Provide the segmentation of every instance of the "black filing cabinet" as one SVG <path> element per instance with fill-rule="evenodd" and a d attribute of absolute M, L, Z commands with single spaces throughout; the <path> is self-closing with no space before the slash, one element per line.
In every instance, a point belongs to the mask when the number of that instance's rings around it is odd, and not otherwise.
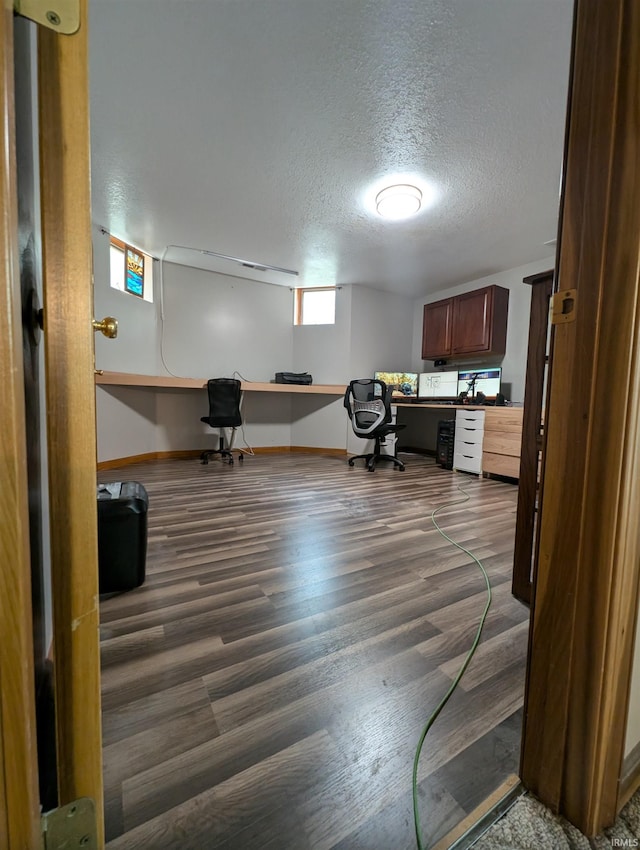
<path fill-rule="evenodd" d="M 99 592 L 106 593 L 129 590 L 143 584 L 145 577 L 146 563 L 148 496 L 144 487 L 140 482 L 127 481 L 99 485 L 97 493 L 98 511 Z"/>

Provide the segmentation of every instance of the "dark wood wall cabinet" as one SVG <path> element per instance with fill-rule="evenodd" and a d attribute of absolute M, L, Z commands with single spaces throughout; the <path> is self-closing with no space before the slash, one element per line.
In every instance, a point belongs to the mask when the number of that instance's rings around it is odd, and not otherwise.
<path fill-rule="evenodd" d="M 505 355 L 509 290 L 498 286 L 490 286 L 429 304 L 424 305 L 422 359 L 429 360 L 451 357 L 460 358 L 477 355 Z"/>

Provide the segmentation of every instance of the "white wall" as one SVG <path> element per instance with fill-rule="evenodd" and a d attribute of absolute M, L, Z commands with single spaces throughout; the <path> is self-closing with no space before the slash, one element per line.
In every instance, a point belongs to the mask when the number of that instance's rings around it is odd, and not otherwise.
<path fill-rule="evenodd" d="M 345 286 L 338 289 L 336 293 L 336 304 L 335 325 L 301 325 L 292 327 L 293 353 L 293 372 L 311 372 L 315 384 L 327 384 L 346 383 L 350 378 L 351 371 L 350 356 L 352 325 L 352 291 L 355 287 Z"/>
<path fill-rule="evenodd" d="M 365 286 L 357 285 L 352 287 L 352 328 L 350 365 L 351 369 L 351 378 L 372 377 L 373 371 L 411 371 L 413 361 L 411 344 L 413 325 L 414 302 L 412 298 L 371 289 Z"/>
<path fill-rule="evenodd" d="M 124 387 L 99 387 L 96 391 L 97 444 L 99 461 L 151 453 L 156 451 L 156 394 L 152 389 Z"/>
<path fill-rule="evenodd" d="M 276 371 L 290 370 L 293 359 L 293 293 L 288 287 L 276 286 L 166 263 L 163 268 L 164 292 L 163 352 L 165 363 L 172 374 L 190 377 L 231 377 L 238 371 L 247 381 L 268 381 L 273 379 Z"/>
<path fill-rule="evenodd" d="M 201 392 L 190 390 L 162 390 L 157 392 L 156 413 L 156 450 L 161 452 L 173 450 L 201 450 L 205 448 L 217 448 L 220 433 L 200 421 L 200 417 L 208 415 L 208 402 L 206 389 Z M 248 447 L 279 447 L 291 445 L 291 399 L 289 395 L 261 393 L 244 393 L 242 405 L 243 426 L 236 431 L 235 448 Z"/>
<path fill-rule="evenodd" d="M 371 377 L 375 371 L 412 371 L 412 335 L 414 302 L 410 297 L 374 290 L 362 285 L 356 285 L 352 288 L 352 326 L 350 364 L 351 372 L 349 379 Z M 372 449 L 373 441 L 357 438 L 350 427 L 347 436 L 347 449 L 349 453 L 364 453 Z"/>
<path fill-rule="evenodd" d="M 266 284 L 172 264 L 165 264 L 163 269 L 164 319 L 161 326 L 164 363 L 172 374 L 181 376 L 220 377 L 238 376 L 247 381 L 266 382 L 273 380 L 277 371 L 312 371 L 316 383 L 323 381 L 317 370 L 321 363 L 324 380 L 328 380 L 334 364 L 319 361 L 294 369 L 293 318 L 293 292 L 287 287 Z M 290 446 L 292 439 L 292 401 L 291 396 L 245 393 L 243 401 L 244 434 L 237 433 L 236 444 L 260 447 Z M 198 448 L 215 444 L 217 434 L 199 422 L 199 417 L 207 414 L 206 392 L 198 402 L 192 393 L 188 401 L 169 394 L 160 394 L 158 402 L 159 451 L 173 447 Z"/>
<path fill-rule="evenodd" d="M 342 286 L 336 294 L 336 325 L 300 326 L 294 328 L 294 355 L 295 371 L 310 371 L 316 383 L 347 383 L 354 378 L 372 375 L 378 369 L 408 369 L 411 361 L 412 300 L 404 296 L 377 291 L 361 285 Z M 293 401 L 292 445 L 314 446 L 347 449 L 351 452 L 365 451 L 367 443 L 354 436 L 341 398 L 336 400 L 326 396 L 304 397 L 296 396 Z"/>
<path fill-rule="evenodd" d="M 113 315 L 118 321 L 118 336 L 112 340 L 99 333 L 95 333 L 95 364 L 97 369 L 144 374 L 159 374 L 158 339 L 158 308 L 156 303 L 151 303 L 111 288 L 109 268 L 109 235 L 96 225 L 92 228 L 94 283 L 94 316 L 98 319 Z M 114 387 L 97 387 L 96 394 L 97 422 L 97 448 L 99 461 L 147 453 L 156 451 L 156 396 L 153 392 Z"/>
<path fill-rule="evenodd" d="M 509 289 L 508 325 L 505 356 L 501 362 L 502 368 L 502 382 L 512 386 L 506 396 L 514 403 L 523 403 L 524 394 L 531 294 L 531 288 L 522 282 L 524 277 L 553 268 L 555 263 L 555 256 L 546 259 L 461 284 L 415 301 L 413 312 L 413 371 L 432 371 L 434 365 L 429 361 L 422 361 L 421 356 L 422 326 L 424 304 L 433 302 L 469 291 L 491 285 L 498 285 Z M 460 361 L 460 368 L 471 365 L 470 361 Z M 456 362 L 452 358 L 449 362 L 456 369 Z M 479 360 L 478 364 L 487 363 Z"/>
<path fill-rule="evenodd" d="M 109 264 L 109 235 L 94 225 L 92 231 L 93 243 L 94 291 L 94 315 L 98 320 L 108 315 L 118 318 L 118 336 L 112 340 L 99 333 L 95 334 L 95 355 L 96 369 L 143 374 L 159 374 L 157 349 L 158 329 L 157 305 L 110 287 Z M 158 263 L 156 261 L 154 271 L 156 280 Z"/>
<path fill-rule="evenodd" d="M 305 325 L 293 327 L 293 372 L 310 372 L 315 384 L 344 384 L 350 380 L 350 359 L 352 312 L 352 286 L 338 288 L 336 295 L 335 325 Z M 342 405 L 342 399 L 334 396 L 310 395 L 308 396 L 291 396 L 292 407 L 291 445 L 298 446 L 344 449 L 348 424 L 346 412 Z"/>

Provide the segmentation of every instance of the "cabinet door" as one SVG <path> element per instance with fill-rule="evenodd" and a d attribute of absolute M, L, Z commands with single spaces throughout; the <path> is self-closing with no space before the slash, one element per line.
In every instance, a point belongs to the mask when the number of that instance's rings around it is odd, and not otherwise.
<path fill-rule="evenodd" d="M 492 288 L 484 288 L 458 296 L 455 300 L 453 308 L 454 335 L 452 349 L 454 353 L 480 352 L 489 350 L 491 341 L 492 305 Z"/>
<path fill-rule="evenodd" d="M 452 327 L 453 299 L 449 298 L 444 300 L 425 305 L 423 323 L 422 358 L 426 360 L 432 360 L 452 354 Z"/>

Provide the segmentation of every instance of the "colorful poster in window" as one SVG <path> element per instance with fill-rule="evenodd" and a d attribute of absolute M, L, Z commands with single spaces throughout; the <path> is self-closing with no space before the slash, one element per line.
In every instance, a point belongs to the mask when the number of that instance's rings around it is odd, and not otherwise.
<path fill-rule="evenodd" d="M 125 290 L 130 293 L 143 298 L 144 276 L 144 256 L 127 246 L 126 257 L 126 271 Z"/>

